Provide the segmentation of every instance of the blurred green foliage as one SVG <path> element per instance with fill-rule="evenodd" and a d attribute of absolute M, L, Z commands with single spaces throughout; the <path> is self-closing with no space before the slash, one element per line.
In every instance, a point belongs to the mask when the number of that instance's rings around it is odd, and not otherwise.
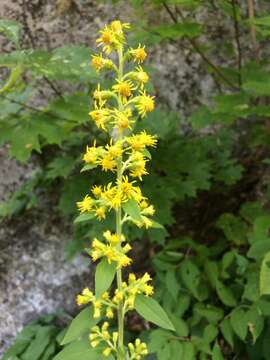
<path fill-rule="evenodd" d="M 270 35 L 269 4 L 262 0 L 256 18 L 247 18 L 243 2 L 234 0 L 207 1 L 203 0 L 130 0 L 129 4 L 136 15 L 132 41 L 139 41 L 153 47 L 169 42 L 180 50 L 188 46 L 201 57 L 204 71 L 212 77 L 217 85 L 217 92 L 184 118 L 158 101 L 159 106 L 143 125 L 152 134 L 159 133 L 159 145 L 152 155 L 150 174 L 143 183 L 144 192 L 152 199 L 156 209 L 156 219 L 165 229 L 126 231 L 133 241 L 140 239 L 152 260 L 146 264 L 155 273 L 156 295 L 170 316 L 177 332 L 153 329 L 145 335 L 149 342 L 151 351 L 150 359 L 167 360 L 171 359 L 200 360 L 242 359 L 263 360 L 270 359 L 269 331 L 270 327 L 270 293 L 269 280 L 270 238 L 269 188 L 262 186 L 261 176 L 268 171 L 270 138 L 269 121 L 270 71 L 266 45 Z M 56 187 L 57 207 L 63 215 L 72 220 L 76 215 L 75 203 L 93 183 L 100 181 L 99 175 L 94 169 L 90 176 L 79 174 L 82 149 L 95 138 L 102 142 L 102 136 L 89 120 L 88 113 L 91 107 L 89 94 L 94 88 L 97 76 L 88 64 L 92 50 L 83 46 L 67 46 L 49 51 L 20 49 L 20 25 L 14 22 L 1 20 L 0 30 L 15 46 L 14 51 L 0 55 L 0 67 L 8 68 L 10 74 L 0 91 L 0 144 L 10 144 L 10 156 L 27 163 L 32 155 L 39 163 L 39 170 L 6 202 L 0 205 L 0 215 L 4 218 L 15 216 L 38 205 L 45 193 Z M 68 247 L 68 254 L 73 255 L 99 231 L 112 226 L 112 219 L 108 218 L 104 225 L 88 222 L 75 224 L 74 241 Z M 39 96 L 38 84 L 46 79 L 54 84 L 71 83 L 73 90 L 50 98 L 41 107 L 32 105 Z M 23 360 L 51 359 L 40 355 L 30 358 L 24 355 Z M 250 37 L 250 28 L 257 33 L 256 45 Z M 14 351 L 14 359 L 21 359 Z M 226 34 L 222 40 L 218 34 Z M 85 329 L 76 329 L 81 334 Z"/>

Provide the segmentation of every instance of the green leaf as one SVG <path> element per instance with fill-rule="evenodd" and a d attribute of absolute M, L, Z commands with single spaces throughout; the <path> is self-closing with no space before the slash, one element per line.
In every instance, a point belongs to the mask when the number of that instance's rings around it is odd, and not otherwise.
<path fill-rule="evenodd" d="M 182 343 L 183 347 L 183 354 L 182 359 L 185 360 L 194 360 L 196 359 L 196 355 L 194 345 L 190 342 L 184 342 Z"/>
<path fill-rule="evenodd" d="M 35 336 L 37 332 L 42 327 L 39 325 L 28 325 L 18 334 L 14 343 L 9 349 L 5 352 L 2 360 L 8 360 L 13 356 L 21 354 L 32 341 Z"/>
<path fill-rule="evenodd" d="M 50 341 L 50 339 L 54 332 L 52 327 L 50 326 L 41 326 L 37 331 L 34 340 L 32 340 L 29 346 L 26 350 L 21 357 L 22 360 L 38 359 L 41 356 L 45 349 L 48 345 Z"/>
<path fill-rule="evenodd" d="M 42 355 L 43 356 L 39 359 L 42 360 L 50 360 L 55 353 L 56 351 L 56 346 L 55 342 L 51 342 L 47 347 Z"/>
<path fill-rule="evenodd" d="M 270 239 L 268 240 L 264 240 L 255 242 L 250 248 L 247 254 L 248 257 L 254 259 L 259 262 L 261 261 L 266 253 L 270 252 Z"/>
<path fill-rule="evenodd" d="M 206 342 L 207 343 L 212 343 L 215 338 L 216 338 L 218 334 L 218 330 L 216 325 L 210 324 L 208 324 L 204 329 L 203 334 L 203 338 Z"/>
<path fill-rule="evenodd" d="M 237 308 L 233 310 L 230 317 L 230 323 L 232 327 L 232 328 L 237 336 L 244 341 L 246 337 L 248 328 L 247 325 L 246 318 L 246 314 L 244 310 L 240 308 Z"/>
<path fill-rule="evenodd" d="M 175 331 L 175 329 L 164 310 L 162 308 L 157 302 L 157 301 L 150 297 L 147 297 L 143 295 L 137 295 L 135 302 L 135 308 L 138 313 L 144 318 L 148 321 L 153 323 L 165 329 Z"/>
<path fill-rule="evenodd" d="M 224 360 L 224 357 L 223 357 L 221 349 L 217 341 L 216 341 L 213 348 L 212 355 L 212 360 Z"/>
<path fill-rule="evenodd" d="M 127 202 L 123 203 L 123 208 L 126 213 L 133 219 L 131 220 L 137 221 L 141 221 L 142 219 L 142 217 L 140 213 L 140 209 L 137 203 L 134 199 L 129 199 Z"/>
<path fill-rule="evenodd" d="M 62 157 L 56 158 L 48 164 L 48 170 L 45 176 L 49 179 L 54 179 L 58 177 L 60 177 L 67 178 L 73 169 L 75 165 L 75 160 L 73 157 L 69 156 L 64 156 L 66 157 Z"/>
<path fill-rule="evenodd" d="M 260 295 L 270 295 L 270 252 L 268 252 L 264 257 L 261 267 L 260 272 Z"/>
<path fill-rule="evenodd" d="M 175 301 L 177 301 L 177 296 L 180 289 L 180 285 L 176 277 L 176 275 L 175 271 L 168 270 L 165 277 L 166 286 L 169 292 Z"/>
<path fill-rule="evenodd" d="M 229 287 L 224 285 L 221 281 L 217 281 L 216 284 L 216 289 L 218 296 L 223 303 L 227 306 L 231 307 L 235 307 L 237 304 L 237 302 L 232 291 Z"/>
<path fill-rule="evenodd" d="M 81 359 L 86 360 L 100 360 L 103 358 L 105 359 L 101 354 L 91 347 L 88 337 L 85 339 L 73 342 L 65 347 L 62 351 L 53 358 L 53 360 L 76 360 Z M 110 360 L 114 358 L 111 356 L 106 358 Z"/>
<path fill-rule="evenodd" d="M 189 329 L 187 323 L 181 318 L 172 314 L 173 313 L 168 313 L 168 315 L 173 325 L 178 336 L 183 337 L 184 337 L 188 336 L 189 332 Z"/>
<path fill-rule="evenodd" d="M 193 295 L 197 300 L 202 301 L 206 299 L 207 297 L 207 289 L 202 282 L 201 273 L 197 266 L 191 261 L 187 260 L 182 262 L 180 269 L 180 274 L 183 282 L 186 287 L 190 290 Z"/>
<path fill-rule="evenodd" d="M 232 348 L 233 348 L 234 344 L 233 337 L 233 332 L 231 324 L 229 319 L 224 319 L 220 324 L 220 328 L 221 332 L 225 339 Z"/>
<path fill-rule="evenodd" d="M 91 220 L 92 219 L 95 217 L 94 213 L 84 213 L 82 214 L 81 214 L 75 218 L 74 223 L 79 223 Z"/>
<path fill-rule="evenodd" d="M 221 228 L 223 230 L 226 237 L 229 241 L 233 241 L 235 244 L 240 245 L 245 243 L 246 241 L 247 226 L 246 225 L 241 219 L 237 217 L 232 214 L 227 213 L 222 215 L 219 219 L 217 223 L 217 227 Z"/>
<path fill-rule="evenodd" d="M 93 310 L 92 306 L 88 307 L 87 307 L 80 312 L 72 321 L 68 328 L 63 340 L 62 339 L 61 345 L 64 345 L 69 343 L 79 338 L 87 332 L 89 332 L 92 327 L 99 321 L 93 318 Z"/>
<path fill-rule="evenodd" d="M 254 302 L 258 301 L 260 296 L 259 289 L 259 275 L 260 275 L 258 271 L 252 271 L 247 274 L 247 280 L 245 286 L 244 292 L 242 296 L 242 299 L 244 299 Z"/>
<path fill-rule="evenodd" d="M 81 173 L 95 168 L 98 166 L 95 164 L 88 164 L 84 165 L 80 172 L 81 172 Z"/>
<path fill-rule="evenodd" d="M 222 319 L 224 315 L 224 311 L 222 309 L 215 306 L 211 305 L 210 304 L 206 305 L 202 303 L 196 303 L 194 306 L 194 314 L 198 314 L 201 317 L 207 318 L 208 322 L 215 324 Z"/>
<path fill-rule="evenodd" d="M 10 20 L 0 20 L 0 33 L 4 34 L 6 37 L 17 45 L 18 45 L 19 39 L 19 34 L 21 29 L 21 25 L 18 22 Z"/>
<path fill-rule="evenodd" d="M 163 25 L 156 27 L 151 28 L 151 31 L 156 33 L 160 35 L 162 40 L 163 39 L 171 39 L 176 40 L 180 38 L 185 37 L 193 38 L 201 34 L 202 28 L 200 24 L 193 22 L 184 22 L 186 23 L 181 23 L 170 25 Z"/>
<path fill-rule="evenodd" d="M 148 149 L 145 148 L 142 152 L 145 157 L 151 160 L 152 158 L 151 154 L 148 150 Z"/>
<path fill-rule="evenodd" d="M 151 218 L 151 228 L 163 229 L 164 230 L 165 229 L 163 225 L 155 221 L 154 222 Z"/>
<path fill-rule="evenodd" d="M 258 308 L 255 305 L 247 311 L 245 315 L 246 322 L 249 330 L 251 334 L 253 339 L 253 343 L 255 343 L 257 339 L 260 335 L 264 327 L 264 319 Z"/>
<path fill-rule="evenodd" d="M 105 257 L 99 263 L 96 268 L 95 277 L 95 295 L 99 298 L 104 292 L 108 290 L 112 283 L 116 272 L 116 263 L 114 262 L 113 261 L 110 265 Z"/>

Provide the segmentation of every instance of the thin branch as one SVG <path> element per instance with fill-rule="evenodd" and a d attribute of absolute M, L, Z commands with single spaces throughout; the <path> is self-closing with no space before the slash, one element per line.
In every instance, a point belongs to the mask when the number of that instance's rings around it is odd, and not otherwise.
<path fill-rule="evenodd" d="M 187 36 L 185 36 L 185 37 L 192 46 L 201 57 L 205 63 L 207 63 L 222 80 L 228 85 L 234 89 L 239 89 L 228 79 L 227 79 L 217 66 L 210 60 L 200 48 L 200 46 L 196 40 L 191 38 Z M 178 22 L 176 17 L 165 2 L 162 3 L 167 12 L 170 16 L 173 21 L 173 22 L 177 24 Z M 183 15 L 179 9 L 177 7 L 176 11 L 183 21 L 185 20 L 184 16 Z"/>
<path fill-rule="evenodd" d="M 72 120 L 58 115 L 52 112 L 40 109 L 30 105 L 27 105 L 27 104 L 14 99 L 12 99 L 5 95 L 1 94 L 0 93 L 0 97 L 1 97 L 13 103 L 21 106 L 22 108 L 31 110 L 32 111 L 55 118 L 66 121 L 70 121 Z"/>
<path fill-rule="evenodd" d="M 255 26 L 252 21 L 253 21 L 254 17 L 254 0 L 248 0 L 248 15 L 250 22 L 250 31 L 252 47 L 253 49 L 255 58 L 258 63 L 260 61 L 259 48 L 257 42 L 256 34 L 256 30 Z"/>
<path fill-rule="evenodd" d="M 237 54 L 238 74 L 238 79 L 239 87 L 241 87 L 242 83 L 242 52 L 240 40 L 240 34 L 239 23 L 237 18 L 236 3 L 237 0 L 231 0 L 231 2 L 233 13 L 233 17 L 235 34 L 235 38 L 237 50 Z"/>

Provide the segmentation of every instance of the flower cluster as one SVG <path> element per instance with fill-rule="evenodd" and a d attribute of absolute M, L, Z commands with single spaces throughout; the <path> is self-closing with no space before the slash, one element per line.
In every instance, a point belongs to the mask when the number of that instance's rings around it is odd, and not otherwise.
<path fill-rule="evenodd" d="M 111 333 L 108 331 L 109 327 L 109 322 L 104 322 L 102 326 L 94 326 L 91 330 L 89 337 L 91 345 L 94 348 L 101 344 L 102 344 L 104 348 L 102 354 L 107 357 L 113 353 L 117 354 L 117 342 L 119 337 L 119 333 L 115 331 Z M 138 360 L 142 359 L 142 357 L 147 355 L 148 353 L 147 347 L 145 343 L 141 342 L 140 339 L 136 339 L 134 344 L 130 343 L 128 344 L 129 356 L 129 360 Z"/>
<path fill-rule="evenodd" d="M 98 318 L 102 315 L 105 315 L 109 319 L 114 318 L 114 311 L 117 310 L 119 303 L 121 302 L 123 306 L 123 314 L 130 310 L 134 309 L 134 305 L 135 301 L 137 295 L 143 294 L 150 297 L 153 293 L 153 287 L 149 283 L 151 280 L 150 274 L 146 273 L 140 278 L 136 278 L 134 273 L 129 274 L 128 282 L 123 282 L 121 289 L 116 289 L 112 297 L 111 298 L 109 292 L 105 292 L 98 298 L 87 288 L 83 289 L 82 294 L 77 295 L 77 305 L 84 305 L 92 302 L 94 309 L 94 318 Z"/>
<path fill-rule="evenodd" d="M 134 343 L 129 343 L 127 347 L 124 346 L 124 315 L 136 306 L 136 296 L 151 296 L 154 288 L 150 284 L 151 277 L 146 273 L 138 279 L 132 272 L 128 276 L 127 282 L 122 280 L 122 268 L 129 266 L 133 260 L 128 256 L 131 247 L 122 233 L 122 226 L 128 221 L 139 227 L 147 228 L 154 225 L 152 217 L 156 211 L 143 194 L 138 183 L 148 174 L 147 164 L 151 157 L 148 149 L 157 145 L 156 137 L 144 131 L 134 133 L 137 120 L 144 119 L 149 112 L 153 111 L 155 106 L 154 97 L 147 93 L 147 84 L 150 78 L 141 65 L 147 57 L 145 47 L 140 45 L 136 48 L 127 48 L 125 30 L 129 29 L 131 25 L 117 21 L 112 22 L 101 30 L 96 44 L 101 48 L 101 52 L 92 56 L 92 65 L 98 73 L 102 71 L 113 71 L 115 80 L 109 89 L 103 89 L 99 83 L 93 93 L 94 107 L 89 113 L 91 119 L 99 129 L 103 130 L 109 139 L 106 145 L 101 145 L 95 142 L 87 147 L 83 158 L 85 170 L 100 167 L 102 171 L 115 174 L 115 180 L 103 185 L 94 185 L 80 202 L 76 203 L 83 219 L 87 213 L 93 215 L 100 221 L 104 220 L 110 211 L 116 213 L 116 232 L 105 231 L 102 238 L 94 238 L 88 253 L 94 262 L 101 259 L 117 273 L 117 288 L 113 291 L 109 290 L 98 296 L 86 288 L 77 297 L 78 305 L 92 304 L 94 310 L 93 317 L 98 319 L 104 316 L 111 320 L 117 313 L 118 325 L 118 332 L 108 332 L 109 323 L 105 322 L 102 326 L 95 326 L 92 330 L 90 336 L 90 342 L 93 348 L 101 346 L 104 357 L 113 354 L 119 359 L 127 358 L 139 360 L 148 353 L 146 345 L 138 339 Z M 115 61 L 115 56 L 109 57 L 111 53 L 116 53 L 119 61 Z"/>

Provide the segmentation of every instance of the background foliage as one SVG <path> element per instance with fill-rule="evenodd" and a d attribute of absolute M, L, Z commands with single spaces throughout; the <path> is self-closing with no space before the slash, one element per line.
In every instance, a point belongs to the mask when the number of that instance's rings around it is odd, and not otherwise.
<path fill-rule="evenodd" d="M 134 40 L 146 43 L 149 47 L 168 42 L 176 47 L 191 48 L 204 62 L 204 71 L 210 73 L 216 84 L 216 93 L 193 111 L 187 110 L 183 116 L 167 107 L 158 99 L 159 107 L 144 124 L 150 133 L 159 135 L 159 147 L 154 151 L 148 178 L 143 183 L 144 191 L 152 200 L 157 210 L 156 220 L 163 225 L 164 229 L 128 231 L 130 238 L 137 242 L 138 258 L 142 247 L 147 256 L 139 261 L 155 275 L 156 295 L 169 315 L 178 332 L 152 329 L 144 333 L 152 352 L 148 359 L 248 359 L 261 360 L 270 358 L 270 296 L 269 187 L 264 179 L 269 171 L 269 114 L 270 76 L 267 43 L 270 33 L 269 3 L 261 0 L 260 9 L 253 18 L 249 2 L 233 0 L 190 0 L 146 1 L 134 0 L 129 2 L 136 14 Z M 88 94 L 95 87 L 96 75 L 89 65 L 89 58 L 92 50 L 83 46 L 67 46 L 49 51 L 20 48 L 20 23 L 0 20 L 0 30 L 13 44 L 14 51 L 0 54 L 0 65 L 6 78 L 0 92 L 0 144 L 10 144 L 10 155 L 23 163 L 32 158 L 39 164 L 39 170 L 6 202 L 1 204 L 0 215 L 4 218 L 13 217 L 36 206 L 46 193 L 57 199 L 57 206 L 62 215 L 71 219 L 76 216 L 75 203 L 100 176 L 94 170 L 91 177 L 79 174 L 82 148 L 95 138 L 102 142 L 102 136 L 89 121 L 88 114 L 91 104 Z M 7 354 L 6 358 L 29 360 L 50 359 L 60 350 L 59 329 L 46 321 L 41 321 L 25 328 Z M 101 227 L 94 222 L 90 225 L 75 224 L 74 241 L 66 248 L 70 257 L 80 250 Z M 50 83 L 55 94 L 45 103 L 36 106 L 37 90 L 41 80 Z M 144 322 L 131 326 L 137 319 L 130 318 L 130 337 L 136 329 L 143 332 L 146 328 Z M 85 351 L 85 341 L 81 340 L 67 345 Z M 34 354 L 30 352 L 40 343 L 39 336 L 48 342 L 42 341 L 43 351 Z M 58 84 L 72 84 L 70 91 L 58 92 Z M 87 327 L 75 330 L 76 337 L 88 331 Z M 229 26 L 233 37 L 216 35 L 226 33 Z M 154 11 L 158 20 L 154 22 L 149 14 Z M 222 20 L 217 24 L 212 20 L 217 17 Z M 142 266 L 137 266 L 136 271 L 143 271 Z"/>

